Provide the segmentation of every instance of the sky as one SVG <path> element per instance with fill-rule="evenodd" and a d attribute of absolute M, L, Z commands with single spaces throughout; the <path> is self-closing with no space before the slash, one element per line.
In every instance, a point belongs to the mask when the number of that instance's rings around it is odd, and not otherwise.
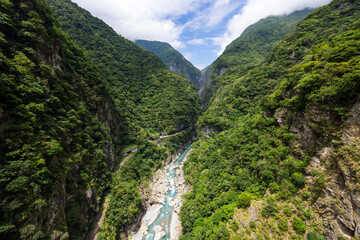
<path fill-rule="evenodd" d="M 119 34 L 133 41 L 139 39 L 160 41 L 169 43 L 198 68 L 202 69 L 209 65 L 225 50 L 226 46 L 239 36 L 247 27 L 256 22 L 271 15 L 278 15 L 289 14 L 297 10 L 301 10 L 305 8 L 315 8 L 329 3 L 332 0 L 100 0 L 71 0 L 81 7 L 89 11 L 95 16 L 101 19 L 109 25 Z"/>

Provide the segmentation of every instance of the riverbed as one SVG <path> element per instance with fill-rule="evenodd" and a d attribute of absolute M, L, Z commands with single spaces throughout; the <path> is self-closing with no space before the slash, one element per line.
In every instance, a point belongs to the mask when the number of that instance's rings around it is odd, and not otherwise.
<path fill-rule="evenodd" d="M 177 160 L 158 170 L 154 175 L 148 191 L 145 196 L 146 200 L 147 210 L 142 220 L 140 229 L 133 235 L 132 240 L 158 240 L 162 239 L 177 240 L 179 237 L 182 231 L 181 223 L 179 219 L 179 214 L 182 203 L 182 196 L 190 190 L 185 184 L 184 174 L 182 169 L 183 165 L 187 158 L 188 154 L 191 149 L 190 145 L 177 159 Z"/>

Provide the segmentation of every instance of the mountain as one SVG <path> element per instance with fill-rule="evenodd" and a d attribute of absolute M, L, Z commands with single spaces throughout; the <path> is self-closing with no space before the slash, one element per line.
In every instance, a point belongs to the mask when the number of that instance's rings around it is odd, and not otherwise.
<path fill-rule="evenodd" d="M 192 148 L 184 164 L 185 183 L 181 183 L 182 190 L 190 189 L 183 197 L 180 214 L 183 230 L 180 240 L 195 239 L 360 239 L 360 7 L 360 2 L 355 0 L 333 0 L 330 4 L 307 13 L 300 11 L 290 15 L 265 19 L 247 29 L 241 37 L 233 42 L 212 66 L 204 70 L 202 81 L 209 75 L 203 94 L 206 110 L 201 112 L 196 90 L 185 77 L 171 72 L 158 57 L 116 34 L 109 26 L 68 0 L 47 0 L 50 6 L 44 0 L 20 1 L 1 0 L 0 8 L 0 239 L 129 239 L 129 233 L 139 228 L 139 222 L 149 204 L 159 202 L 159 188 L 149 189 L 151 178 L 167 184 L 167 167 L 163 176 L 154 175 L 155 171 L 178 157 L 182 147 L 192 144 Z M 175 166 L 173 175 L 182 175 L 181 167 Z M 172 212 L 180 212 L 176 204 Z M 198 134 L 194 143 L 194 128 Z M 155 190 L 155 195 L 149 195 L 149 190 Z M 159 236 L 169 233 L 157 231 Z"/>
<path fill-rule="evenodd" d="M 89 12 L 79 7 L 69 0 L 47 0 L 54 12 L 54 14 L 61 24 L 64 30 L 76 44 L 87 51 L 92 61 L 100 67 L 102 71 L 104 79 L 111 85 L 112 95 L 119 102 L 119 106 L 128 117 L 130 121 L 143 128 L 151 134 L 156 134 L 175 131 L 186 128 L 196 122 L 196 118 L 198 111 L 198 98 L 195 90 L 185 78 L 170 72 L 159 58 L 137 46 L 132 42 L 120 36 L 110 27 L 101 20 L 92 16 Z"/>
<path fill-rule="evenodd" d="M 69 232 L 76 228 L 78 233 L 86 233 L 88 223 L 95 217 L 98 206 L 97 198 L 102 196 L 111 182 L 112 172 L 119 163 L 121 146 L 127 133 L 127 125 L 125 117 L 118 109 L 107 85 L 102 79 L 99 68 L 93 64 L 83 51 L 73 44 L 61 30 L 50 9 L 43 1 L 1 1 L 0 8 L 3 18 L 0 24 L 1 37 L 0 60 L 1 75 L 0 86 L 0 188 L 1 207 L 0 222 L 0 239 L 50 239 L 69 239 Z"/>
<path fill-rule="evenodd" d="M 200 81 L 199 82 L 201 75 L 201 71 L 195 67 L 187 60 L 186 60 L 184 56 L 176 50 L 169 44 L 164 42 L 154 41 L 140 40 L 136 40 L 135 43 L 138 46 L 153 53 L 161 59 L 170 70 L 176 73 L 179 73 L 183 75 L 195 86 L 200 89 L 202 85 Z"/>
<path fill-rule="evenodd" d="M 185 164 L 185 175 L 193 190 L 186 196 L 180 215 L 185 234 L 179 239 L 359 239 L 359 172 L 360 94 L 360 60 L 359 29 L 360 1 L 335 0 L 328 5 L 320 8 L 311 13 L 288 34 L 262 59 L 250 62 L 250 67 L 242 65 L 231 67 L 215 79 L 216 87 L 208 107 L 197 123 L 198 133 L 202 135 L 197 143 L 193 144 L 194 149 Z M 245 56 L 239 52 L 230 55 L 240 59 Z M 224 55 L 223 62 L 233 62 L 232 58 Z"/>
<path fill-rule="evenodd" d="M 0 239 L 86 239 L 91 235 L 98 218 L 102 215 L 104 202 L 114 207 L 107 214 L 106 226 L 111 230 L 102 230 L 103 235 L 110 234 L 116 238 L 126 233 L 126 228 L 137 221 L 143 209 L 138 187 L 148 180 L 156 170 L 178 153 L 178 149 L 171 143 L 184 144 L 191 141 L 193 127 L 200 109 L 200 103 L 195 89 L 185 77 L 172 73 L 159 58 L 118 35 L 107 25 L 70 1 L 48 1 L 53 9 L 43 0 L 25 1 L 0 1 L 0 66 L 1 70 L 0 87 Z M 166 139 L 167 143 L 156 144 L 148 139 L 173 132 L 177 134 Z M 136 148 L 137 152 L 126 157 L 122 154 L 129 148 Z"/>
<path fill-rule="evenodd" d="M 299 22 L 307 16 L 313 9 L 306 9 L 304 10 L 294 12 L 288 15 L 278 16 L 270 16 L 250 26 L 236 39 L 229 45 L 227 47 L 223 54 L 211 65 L 211 73 L 199 92 L 201 98 L 204 106 L 207 107 L 210 100 L 218 88 L 220 84 L 218 81 L 231 81 L 228 76 L 246 71 L 253 66 L 262 62 L 285 35 L 294 29 Z M 215 80 L 219 75 L 223 75 L 221 79 Z"/>

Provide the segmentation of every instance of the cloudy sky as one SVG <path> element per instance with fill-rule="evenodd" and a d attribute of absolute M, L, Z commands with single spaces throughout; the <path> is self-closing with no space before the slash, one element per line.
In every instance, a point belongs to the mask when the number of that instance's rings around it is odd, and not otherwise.
<path fill-rule="evenodd" d="M 261 19 L 271 15 L 277 15 L 288 14 L 296 10 L 300 10 L 308 7 L 315 8 L 329 3 L 332 0 L 100 0 L 71 0 L 80 6 L 88 10 L 95 16 L 103 20 L 112 27 L 121 35 L 131 40 L 142 39 L 168 42 L 196 66 L 201 69 L 211 64 L 223 51 L 228 44 L 242 33 L 245 28 Z"/>

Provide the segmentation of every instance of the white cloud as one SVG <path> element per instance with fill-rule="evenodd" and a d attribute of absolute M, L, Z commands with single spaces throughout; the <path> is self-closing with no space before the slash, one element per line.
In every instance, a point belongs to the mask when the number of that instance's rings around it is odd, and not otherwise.
<path fill-rule="evenodd" d="M 267 17 L 271 15 L 278 15 L 289 14 L 297 10 L 301 10 L 305 8 L 315 8 L 326 4 L 332 1 L 330 0 L 267 0 L 248 0 L 245 6 L 241 10 L 238 14 L 234 15 L 230 20 L 227 25 L 227 29 L 224 35 L 219 39 L 218 39 L 217 43 L 221 48 L 217 55 L 219 55 L 223 52 L 228 44 L 241 35 L 241 34 L 247 27 L 263 18 Z"/>
<path fill-rule="evenodd" d="M 196 38 L 194 39 L 193 39 L 189 41 L 187 41 L 187 44 L 196 45 L 201 45 L 205 44 L 206 40 L 207 39 L 202 39 Z"/>
<path fill-rule="evenodd" d="M 184 52 L 183 55 L 188 61 L 192 61 L 190 60 L 194 57 L 193 56 L 191 52 Z"/>
<path fill-rule="evenodd" d="M 151 0 L 72 0 L 82 7 L 88 10 L 94 15 L 105 21 L 108 24 L 117 32 L 123 36 L 131 40 L 141 39 L 162 41 L 170 43 L 174 47 L 178 49 L 185 48 L 185 43 L 181 42 L 181 35 L 185 29 L 199 30 L 203 31 L 217 25 L 238 8 L 244 0 Z M 190 14 L 187 21 L 176 21 L 185 15 Z"/>
<path fill-rule="evenodd" d="M 197 69 L 202 70 L 206 68 L 207 66 L 208 65 L 201 64 L 197 64 L 193 63 L 193 64 Z"/>
<path fill-rule="evenodd" d="M 221 22 L 226 17 L 240 7 L 243 1 L 235 0 L 213 0 L 212 4 L 208 7 L 201 11 L 197 13 L 193 19 L 186 24 L 186 27 L 188 27 L 194 30 L 202 29 L 203 30 L 209 29 L 214 26 L 215 26 Z"/>
<path fill-rule="evenodd" d="M 184 44 L 180 42 L 180 36 L 183 30 L 183 26 L 175 24 L 174 19 L 188 13 L 196 10 L 199 6 L 199 1 L 193 0 L 158 0 L 154 1 L 148 0 L 100 0 L 72 0 L 82 7 L 88 10 L 94 15 L 98 17 L 114 28 L 118 33 L 131 40 L 140 39 L 164 41 L 169 43 L 175 47 L 179 48 L 184 47 Z"/>

